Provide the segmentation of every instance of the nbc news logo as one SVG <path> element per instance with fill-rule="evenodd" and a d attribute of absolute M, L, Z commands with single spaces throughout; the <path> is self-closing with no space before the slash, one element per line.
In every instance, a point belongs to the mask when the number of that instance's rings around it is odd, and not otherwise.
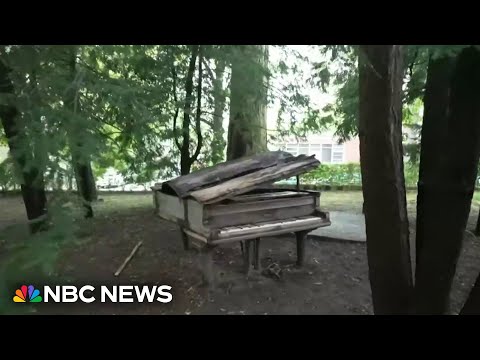
<path fill-rule="evenodd" d="M 20 288 L 15 291 L 15 296 L 13 297 L 13 301 L 16 302 L 31 302 L 35 303 L 42 302 L 42 298 L 38 289 L 35 289 L 33 285 L 29 285 L 28 288 L 26 285 L 22 285 Z"/>
<path fill-rule="evenodd" d="M 13 302 L 18 303 L 24 303 L 28 302 L 33 303 L 47 302 L 62 303 L 75 303 L 79 301 L 85 303 L 91 303 L 96 301 L 94 295 L 95 287 L 88 285 L 83 286 L 78 289 L 77 287 L 72 285 L 57 286 L 51 287 L 45 285 L 43 291 L 44 297 L 41 296 L 40 291 L 32 285 L 23 285 L 16 290 L 13 298 Z M 173 288 L 167 285 L 155 286 L 116 285 L 111 287 L 105 286 L 100 286 L 100 302 L 127 303 L 140 302 L 153 302 L 168 303 L 172 301 L 173 297 L 169 291 Z"/>

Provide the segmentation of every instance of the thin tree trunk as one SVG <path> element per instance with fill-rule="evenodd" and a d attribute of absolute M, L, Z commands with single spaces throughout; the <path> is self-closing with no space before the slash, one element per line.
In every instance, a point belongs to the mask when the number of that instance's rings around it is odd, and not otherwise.
<path fill-rule="evenodd" d="M 212 161 L 214 165 L 224 160 L 224 153 L 226 144 L 224 139 L 223 116 L 225 108 L 225 104 L 226 100 L 225 91 L 223 87 L 223 83 L 225 68 L 225 62 L 222 60 L 216 60 L 215 76 L 213 83 L 214 113 L 213 116 L 213 138 L 211 146 L 212 146 Z"/>
<path fill-rule="evenodd" d="M 44 184 L 43 173 L 35 165 L 33 161 L 33 157 L 27 144 L 29 143 L 25 138 L 25 128 L 19 123 L 19 114 L 17 108 L 12 105 L 0 105 L 0 116 L 11 154 L 22 176 L 21 190 L 26 210 L 28 220 L 31 221 L 30 228 L 31 232 L 35 233 L 46 228 L 47 203 Z M 7 94 L 14 94 L 14 89 L 8 74 L 9 70 L 0 60 L 0 93 Z M 29 166 L 27 171 L 27 162 Z"/>
<path fill-rule="evenodd" d="M 196 64 L 196 60 L 198 55 L 199 49 L 199 45 L 193 45 L 192 48 L 192 52 L 189 64 L 187 75 L 185 88 L 186 92 L 185 102 L 183 115 L 182 132 L 182 142 L 180 152 L 181 150 L 181 175 L 185 175 L 190 173 L 192 163 L 190 157 L 190 118 L 192 106 L 193 94 L 193 81 L 195 70 Z"/>
<path fill-rule="evenodd" d="M 77 93 L 78 89 L 75 83 L 77 79 L 76 59 L 77 53 L 77 46 L 72 46 L 68 61 L 70 73 L 71 88 L 67 92 L 65 98 L 65 106 L 72 114 L 73 118 L 70 119 L 70 125 L 68 128 L 68 135 L 70 148 L 72 155 L 72 164 L 74 169 L 77 188 L 82 199 L 85 210 L 85 217 L 89 218 L 93 217 L 93 209 L 90 203 L 95 200 L 97 196 L 96 191 L 95 181 L 91 167 L 90 156 L 87 151 L 83 148 L 83 137 L 86 135 L 75 117 L 80 110 Z"/>
<path fill-rule="evenodd" d="M 366 62 L 360 61 L 359 71 L 360 109 L 360 122 L 359 126 L 361 165 L 367 241 L 367 250 L 371 288 L 375 314 L 407 314 L 412 288 L 412 280 L 409 244 L 409 236 L 403 164 L 402 135 L 402 98 L 403 50 L 401 45 L 362 45 L 361 50 Z"/>
<path fill-rule="evenodd" d="M 232 65 L 230 107 L 230 120 L 228 130 L 227 159 L 230 160 L 257 153 L 262 152 L 267 150 L 266 116 L 267 104 L 267 85 L 266 68 L 268 61 L 268 55 L 267 46 L 263 45 L 239 45 L 238 50 L 239 54 L 233 58 Z"/>
<path fill-rule="evenodd" d="M 98 200 L 98 196 L 95 177 L 92 167 L 92 163 L 89 155 L 89 158 L 86 164 L 87 170 L 86 168 L 87 177 L 86 186 L 87 184 L 89 195 L 90 201 L 94 201 Z"/>
<path fill-rule="evenodd" d="M 203 145 L 203 137 L 201 129 L 202 100 L 202 95 L 203 73 L 203 49 L 200 44 L 198 47 L 198 57 L 199 61 L 198 72 L 198 81 L 196 89 L 196 99 L 197 101 L 195 117 L 195 131 L 197 139 L 197 143 L 196 148 L 193 154 L 189 160 L 190 163 L 189 168 L 197 160 Z"/>
<path fill-rule="evenodd" d="M 75 175 L 77 186 L 78 191 L 83 201 L 83 205 L 85 209 L 85 218 L 92 218 L 94 215 L 92 206 L 91 202 L 95 200 L 94 195 L 96 194 L 96 190 L 92 181 L 93 178 L 90 164 L 86 164 L 76 156 L 72 156 L 72 161 L 74 165 Z"/>

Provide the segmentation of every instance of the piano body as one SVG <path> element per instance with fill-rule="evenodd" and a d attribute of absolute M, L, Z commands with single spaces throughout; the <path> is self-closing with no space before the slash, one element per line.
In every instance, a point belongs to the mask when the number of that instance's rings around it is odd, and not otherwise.
<path fill-rule="evenodd" d="M 253 266 L 259 268 L 259 252 L 260 238 L 292 233 L 297 235 L 297 264 L 302 265 L 304 256 L 304 242 L 307 233 L 317 228 L 330 225 L 329 214 L 320 210 L 320 193 L 315 191 L 301 191 L 298 186 L 291 189 L 274 187 L 275 182 L 302 174 L 318 166 L 320 162 L 313 156 L 308 157 L 303 155 L 295 157 L 288 153 L 280 151 L 274 151 L 226 162 L 179 177 L 152 187 L 156 212 L 159 217 L 179 224 L 186 250 L 191 243 L 206 253 L 214 246 L 230 242 L 241 242 L 245 263 L 245 271 L 249 271 L 251 264 L 251 248 L 253 252 Z"/>

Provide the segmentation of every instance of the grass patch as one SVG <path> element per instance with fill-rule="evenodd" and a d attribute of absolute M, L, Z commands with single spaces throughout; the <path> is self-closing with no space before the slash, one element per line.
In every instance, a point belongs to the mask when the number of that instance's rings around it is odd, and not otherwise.
<path fill-rule="evenodd" d="M 141 194 L 99 194 L 99 198 L 102 201 L 95 202 L 94 207 L 95 215 L 102 216 L 108 216 L 114 214 L 123 214 L 140 209 L 147 209 L 149 208 L 154 209 L 153 200 L 153 195 L 151 194 L 139 193 Z"/>

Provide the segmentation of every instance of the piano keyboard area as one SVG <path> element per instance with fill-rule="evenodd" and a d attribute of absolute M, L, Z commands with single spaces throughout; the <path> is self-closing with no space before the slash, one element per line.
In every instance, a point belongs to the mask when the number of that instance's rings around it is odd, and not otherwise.
<path fill-rule="evenodd" d="M 225 240 L 229 239 L 234 240 L 253 238 L 264 236 L 275 235 L 275 233 L 283 233 L 291 231 L 292 232 L 316 228 L 329 225 L 331 221 L 327 218 L 323 218 L 316 216 L 305 216 L 307 217 L 292 218 L 288 220 L 276 221 L 261 223 L 227 227 L 220 229 L 218 236 L 218 240 Z"/>

